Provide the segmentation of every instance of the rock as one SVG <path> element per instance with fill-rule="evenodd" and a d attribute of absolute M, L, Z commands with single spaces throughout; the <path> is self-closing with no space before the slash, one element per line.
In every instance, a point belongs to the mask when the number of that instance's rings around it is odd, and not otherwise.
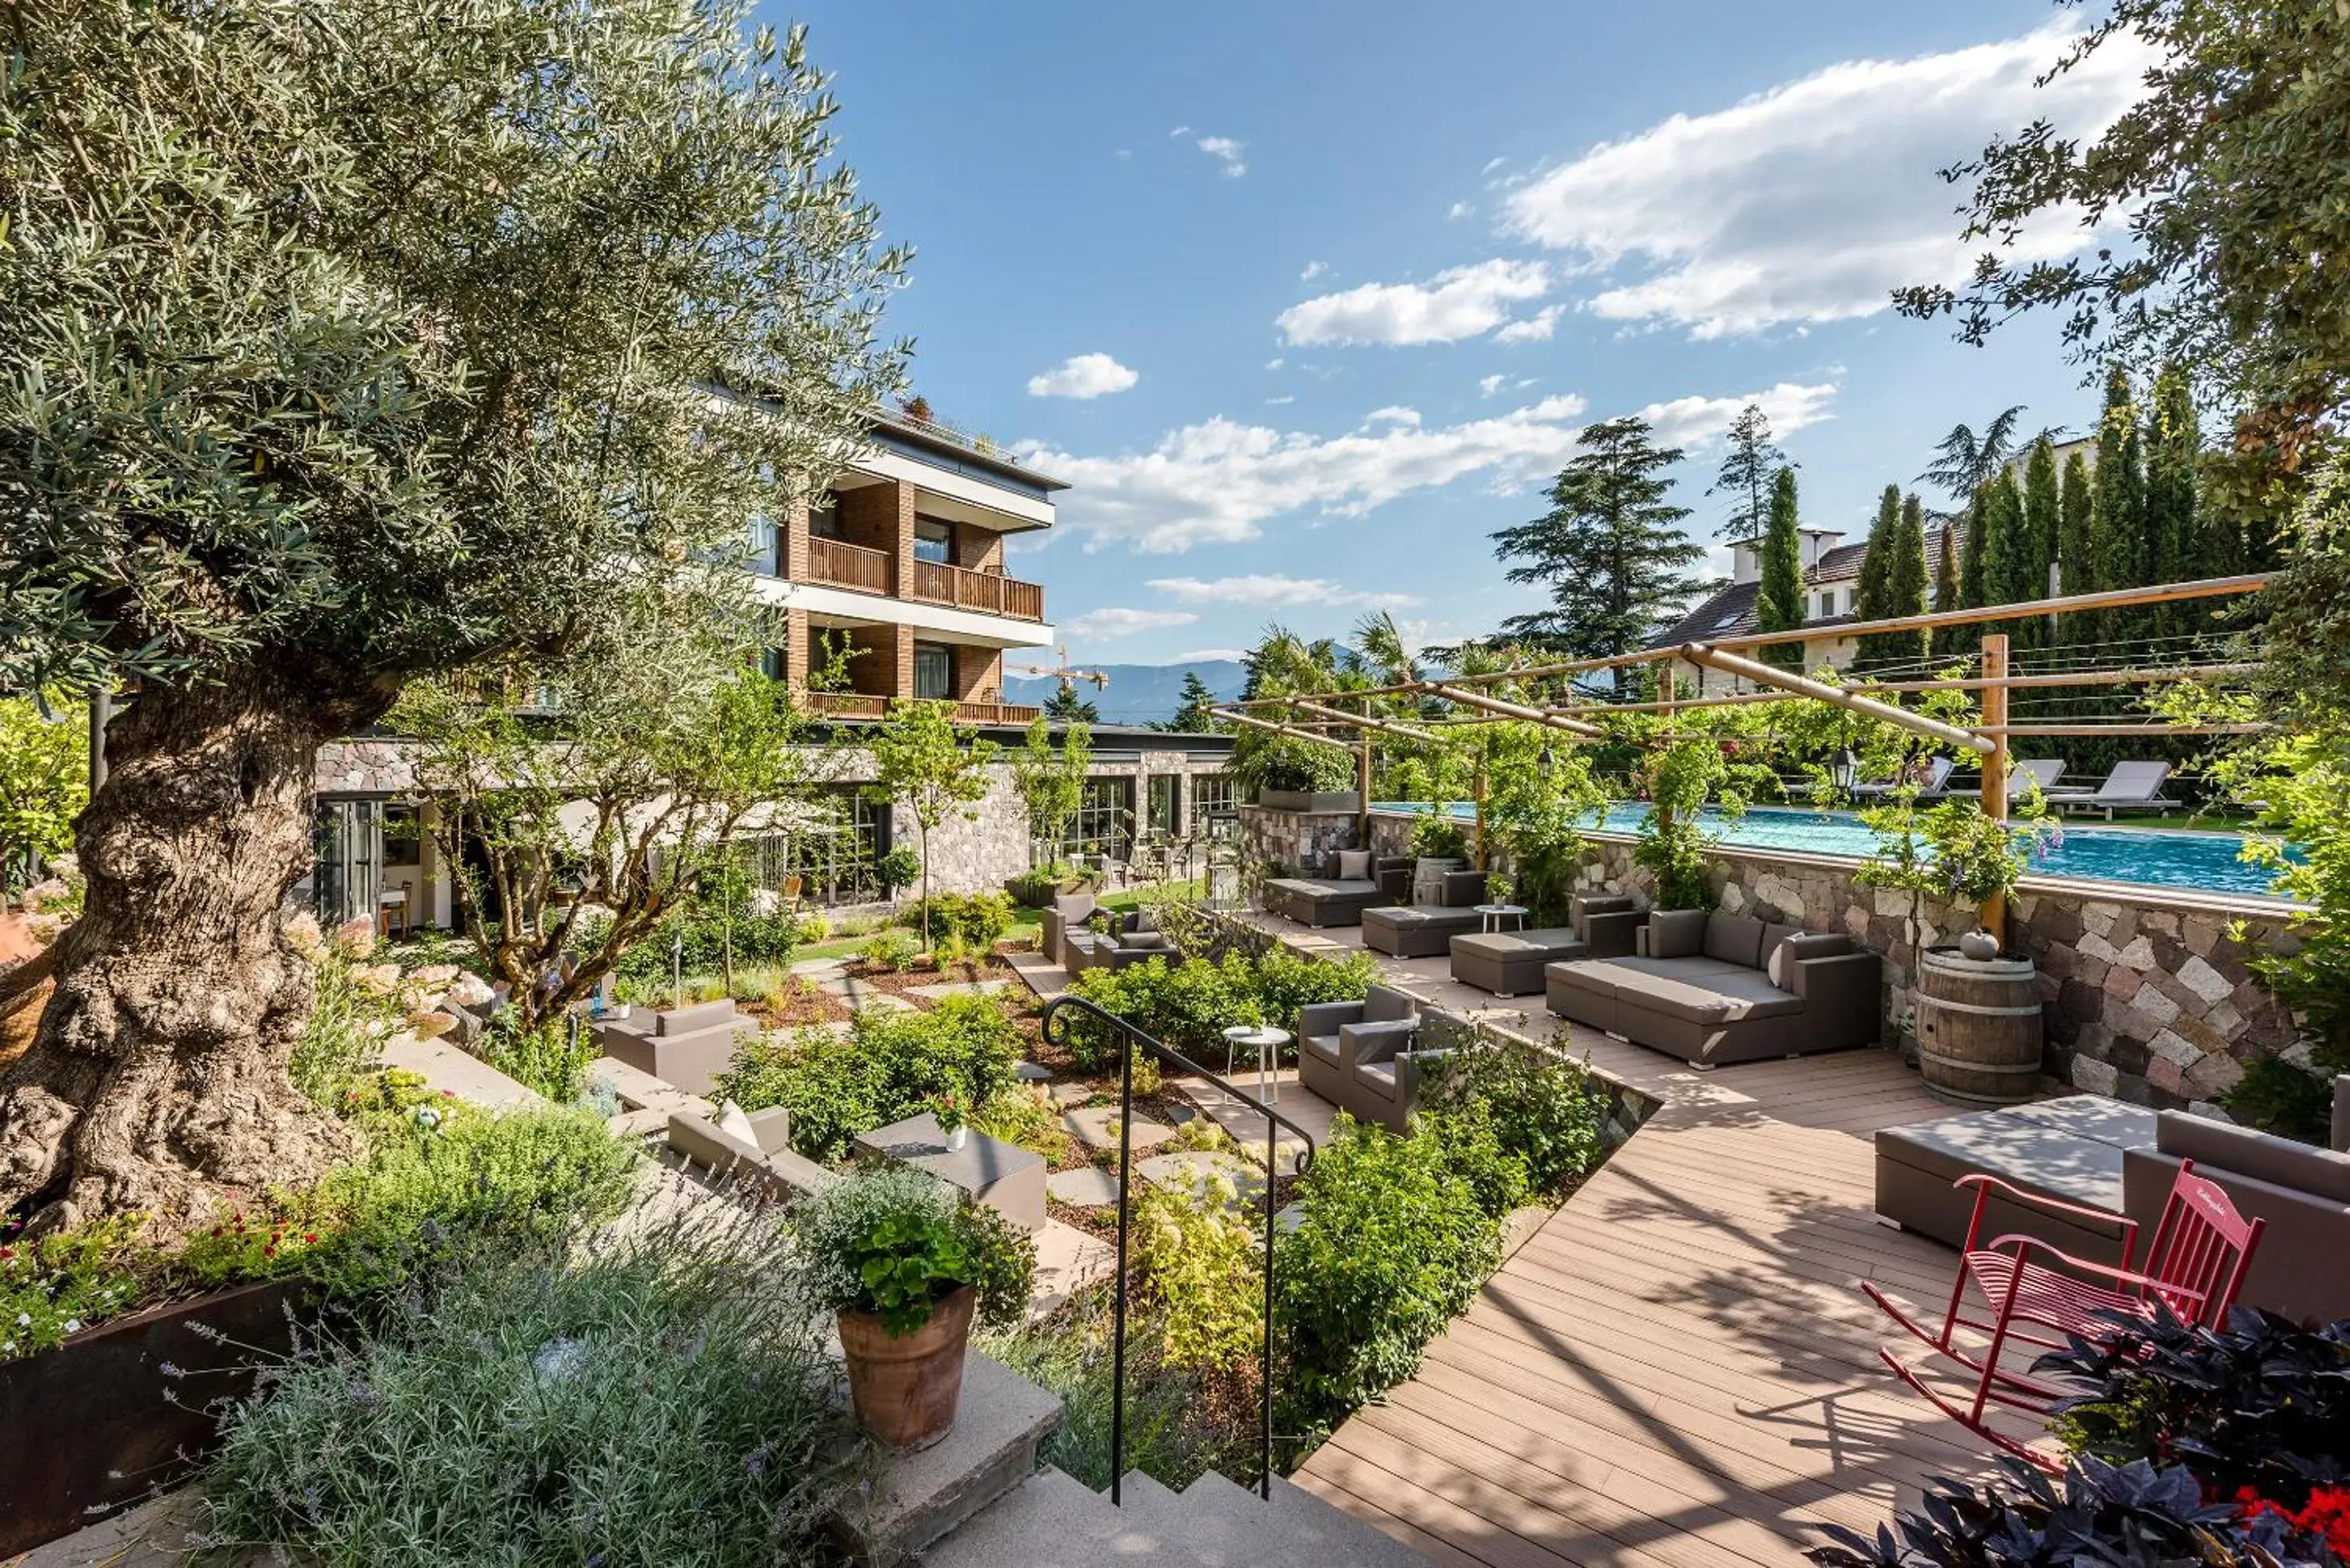
<path fill-rule="evenodd" d="M 2182 1011 L 2175 1001 L 2158 986 L 2148 984 L 2141 986 L 2134 1000 L 2134 1005 L 2141 1013 L 2159 1025 L 2168 1025 L 2179 1017 Z"/>
<path fill-rule="evenodd" d="M 2201 956 L 2190 956 L 2177 972 L 2177 979 L 2201 1000 L 2207 1007 L 2213 1007 L 2228 1001 L 2234 988 Z"/>
<path fill-rule="evenodd" d="M 2079 952 L 2085 959 L 2093 959 L 2107 964 L 2116 964 L 2124 961 L 2122 950 L 2116 948 L 2100 933 L 2091 931 L 2085 934 L 2076 945 Z"/>
<path fill-rule="evenodd" d="M 2197 1097 L 2210 1099 L 2232 1088 L 2243 1078 L 2243 1067 L 2230 1056 L 2211 1054 L 2202 1056 L 2196 1064 L 2189 1069 L 2187 1075 L 2188 1084 Z"/>
<path fill-rule="evenodd" d="M 2150 1049 L 2157 1057 L 2174 1065 L 2182 1071 L 2200 1061 L 2206 1053 L 2171 1030 L 2164 1029 L 2158 1032 L 2150 1044 Z"/>
<path fill-rule="evenodd" d="M 2114 967 L 2107 972 L 2102 984 L 2102 990 L 2109 996 L 2118 1001 L 2129 1001 L 2135 998 L 2140 991 L 2142 982 L 2137 971 L 2123 967 Z"/>
<path fill-rule="evenodd" d="M 2114 1096 L 2119 1087 L 2119 1075 L 2112 1065 L 2077 1054 L 2072 1063 L 2072 1080 L 2075 1087 L 2086 1092 Z"/>
<path fill-rule="evenodd" d="M 2156 957 L 2152 939 L 2142 933 L 2132 939 L 2126 947 L 2122 950 L 2116 961 L 2142 973 L 2156 968 Z"/>

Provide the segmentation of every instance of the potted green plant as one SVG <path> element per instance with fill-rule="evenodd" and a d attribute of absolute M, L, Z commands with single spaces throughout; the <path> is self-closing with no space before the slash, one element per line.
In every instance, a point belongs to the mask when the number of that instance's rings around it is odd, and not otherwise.
<path fill-rule="evenodd" d="M 951 1151 L 959 1151 L 965 1147 L 968 1136 L 968 1116 L 966 1104 L 962 1096 L 951 1090 L 940 1094 L 932 1103 L 932 1114 L 941 1131 L 947 1148 Z"/>
<path fill-rule="evenodd" d="M 1034 1266 L 1034 1242 L 993 1210 L 967 1201 L 958 1190 L 919 1169 L 891 1167 L 862 1171 L 811 1199 L 798 1212 L 798 1233 L 807 1262 L 807 1286 L 816 1308 L 836 1313 L 856 1419 L 861 1428 L 885 1446 L 901 1449 L 929 1447 L 951 1431 L 958 1407 L 970 1332 L 974 1320 L 992 1327 L 1011 1327 L 1025 1314 Z"/>
<path fill-rule="evenodd" d="M 1444 875 L 1468 867 L 1466 836 L 1460 823 L 1440 806 L 1419 815 L 1413 827 L 1410 846 L 1415 858 L 1412 892 L 1414 903 L 1434 903 L 1440 899 Z"/>

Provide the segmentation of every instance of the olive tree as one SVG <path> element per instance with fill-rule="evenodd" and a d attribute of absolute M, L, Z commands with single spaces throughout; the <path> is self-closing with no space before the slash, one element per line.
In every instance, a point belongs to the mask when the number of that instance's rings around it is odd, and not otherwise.
<path fill-rule="evenodd" d="M 109 732 L 109 774 L 78 824 L 87 910 L 60 946 L 57 988 L 34 1046 L 0 1085 L 0 1207 L 36 1199 L 45 1225 L 117 1210 L 188 1215 L 215 1189 L 302 1180 L 336 1157 L 341 1137 L 295 1093 L 285 1063 L 314 999 L 308 964 L 279 937 L 279 902 L 309 866 L 314 755 L 321 742 L 378 722 L 411 680 L 495 658 L 558 655 L 646 581 L 679 580 L 837 467 L 901 371 L 903 349 L 877 339 L 880 298 L 902 273 L 827 130 L 835 107 L 798 35 L 746 34 L 743 0 L 614 0 L 569 7 L 506 0 L 66 0 L 11 9 L 0 136 L 0 686 L 139 689 Z"/>

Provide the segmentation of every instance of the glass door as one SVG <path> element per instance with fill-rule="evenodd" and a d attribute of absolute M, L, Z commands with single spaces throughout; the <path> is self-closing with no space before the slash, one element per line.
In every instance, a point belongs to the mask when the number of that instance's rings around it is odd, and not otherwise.
<path fill-rule="evenodd" d="M 314 898 L 317 919 L 329 927 L 363 917 L 372 924 L 378 917 L 380 886 L 382 803 L 374 800 L 338 799 L 318 802 L 314 823 Z"/>

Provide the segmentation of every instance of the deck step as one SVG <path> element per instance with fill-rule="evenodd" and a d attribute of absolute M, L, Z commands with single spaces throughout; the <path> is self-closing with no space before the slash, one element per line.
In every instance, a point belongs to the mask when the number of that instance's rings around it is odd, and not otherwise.
<path fill-rule="evenodd" d="M 1197 1568 L 1167 1532 L 1144 1525 L 1064 1472 L 1047 1467 L 983 1512 L 931 1547 L 922 1559 L 926 1568 Z"/>
<path fill-rule="evenodd" d="M 1283 1478 L 1274 1477 L 1270 1501 L 1215 1472 L 1207 1472 L 1184 1491 L 1184 1547 L 1201 1568 L 1253 1568 L 1266 1562 L 1346 1564 L 1350 1568 L 1428 1568 L 1425 1557 Z"/>

